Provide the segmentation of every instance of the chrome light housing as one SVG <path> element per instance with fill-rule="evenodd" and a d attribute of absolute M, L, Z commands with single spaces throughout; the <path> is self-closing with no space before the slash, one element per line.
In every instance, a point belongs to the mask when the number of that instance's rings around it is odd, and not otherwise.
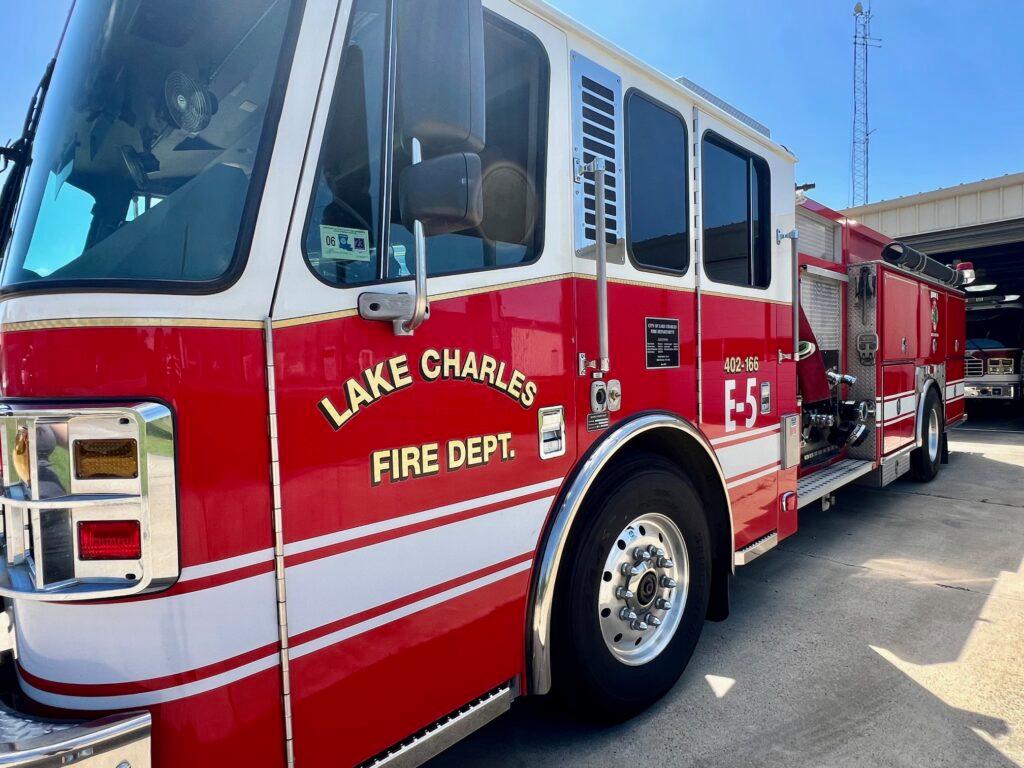
<path fill-rule="evenodd" d="M 1012 358 L 1004 357 L 993 358 L 987 359 L 987 372 L 990 374 L 1010 374 L 1014 373 L 1014 362 Z"/>
<path fill-rule="evenodd" d="M 0 404 L 0 449 L 3 460 L 2 535 L 0 542 L 0 595 L 15 598 L 66 601 L 119 597 L 164 589 L 175 582 L 179 574 L 174 424 L 170 410 L 162 404 L 146 402 L 122 406 L 94 406 L 44 407 L 19 403 Z M 99 556 L 79 551 L 81 530 L 116 529 L 138 530 L 138 547 L 128 556 Z M 111 472 L 83 471 L 75 465 L 90 453 L 83 446 L 117 447 L 122 469 Z"/>

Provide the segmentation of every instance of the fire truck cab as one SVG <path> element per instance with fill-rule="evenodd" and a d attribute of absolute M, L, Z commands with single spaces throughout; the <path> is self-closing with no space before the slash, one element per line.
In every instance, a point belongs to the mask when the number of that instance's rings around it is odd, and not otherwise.
<path fill-rule="evenodd" d="M 854 480 L 882 485 L 909 471 L 926 480 L 940 468 L 946 427 L 963 416 L 963 300 L 954 271 L 881 240 L 820 205 L 794 202 L 794 156 L 761 125 L 688 81 L 667 78 L 535 0 L 159 0 L 76 2 L 22 158 L 23 184 L 5 192 L 14 227 L 5 244 L 0 318 L 3 551 L 0 587 L 14 622 L 15 678 L 0 724 L 22 733 L 3 750 L 56 765 L 417 765 L 506 709 L 517 695 L 557 692 L 602 717 L 628 717 L 667 691 L 686 667 L 706 619 L 726 618 L 730 574 L 796 531 L 799 511 Z M 803 249 L 805 221 L 832 236 L 831 256 Z"/>

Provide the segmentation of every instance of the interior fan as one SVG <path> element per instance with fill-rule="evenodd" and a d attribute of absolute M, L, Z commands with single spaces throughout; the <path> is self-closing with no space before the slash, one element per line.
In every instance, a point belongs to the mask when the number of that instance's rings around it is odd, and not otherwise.
<path fill-rule="evenodd" d="M 121 155 L 137 190 L 146 190 L 148 183 L 148 175 L 160 170 L 160 164 L 156 157 L 150 152 L 140 153 L 129 145 L 123 145 L 121 149 Z"/>
<path fill-rule="evenodd" d="M 167 77 L 165 83 L 165 104 L 171 118 L 178 127 L 191 134 L 198 133 L 208 126 L 213 115 L 216 111 L 216 99 L 210 92 L 190 76 L 180 71 L 173 71 Z"/>

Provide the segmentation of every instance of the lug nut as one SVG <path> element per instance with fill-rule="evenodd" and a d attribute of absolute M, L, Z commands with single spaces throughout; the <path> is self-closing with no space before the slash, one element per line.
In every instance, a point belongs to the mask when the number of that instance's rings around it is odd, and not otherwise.
<path fill-rule="evenodd" d="M 645 631 L 649 628 L 648 624 L 643 621 L 637 620 L 631 621 L 630 627 L 635 631 Z"/>
<path fill-rule="evenodd" d="M 667 611 L 672 609 L 672 604 L 670 601 L 663 598 L 658 598 L 655 603 L 657 608 Z"/>
<path fill-rule="evenodd" d="M 647 550 L 651 553 L 652 557 L 662 557 L 666 554 L 664 550 L 653 545 L 649 545 Z"/>
<path fill-rule="evenodd" d="M 634 558 L 639 561 L 647 560 L 651 558 L 651 554 L 647 548 L 639 547 L 634 549 L 633 554 Z"/>
<path fill-rule="evenodd" d="M 634 622 L 638 620 L 637 614 L 628 607 L 624 607 L 620 609 L 619 616 L 621 620 L 626 621 Z"/>
<path fill-rule="evenodd" d="M 651 613 L 647 613 L 645 617 L 644 616 L 644 621 L 650 625 L 655 627 L 660 626 L 662 622 L 659 618 L 655 616 Z"/>
<path fill-rule="evenodd" d="M 671 558 L 663 557 L 658 557 L 657 562 L 657 566 L 661 568 L 670 568 L 674 567 L 674 562 Z"/>
<path fill-rule="evenodd" d="M 662 587 L 670 589 L 677 587 L 677 582 L 673 579 L 667 576 L 662 576 L 660 582 Z"/>
<path fill-rule="evenodd" d="M 621 573 L 626 576 L 636 576 L 642 574 L 644 570 L 642 567 L 630 565 L 629 563 L 623 563 L 620 569 Z"/>
<path fill-rule="evenodd" d="M 616 597 L 623 600 L 631 599 L 635 596 L 633 592 L 628 589 L 621 586 L 616 589 Z"/>

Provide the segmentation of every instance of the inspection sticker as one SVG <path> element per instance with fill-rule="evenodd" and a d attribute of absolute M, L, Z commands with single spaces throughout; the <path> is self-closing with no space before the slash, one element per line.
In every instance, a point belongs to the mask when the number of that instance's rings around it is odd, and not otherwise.
<path fill-rule="evenodd" d="M 320 225 L 321 253 L 321 259 L 333 261 L 371 261 L 369 246 L 369 233 L 365 230 L 324 225 Z"/>

